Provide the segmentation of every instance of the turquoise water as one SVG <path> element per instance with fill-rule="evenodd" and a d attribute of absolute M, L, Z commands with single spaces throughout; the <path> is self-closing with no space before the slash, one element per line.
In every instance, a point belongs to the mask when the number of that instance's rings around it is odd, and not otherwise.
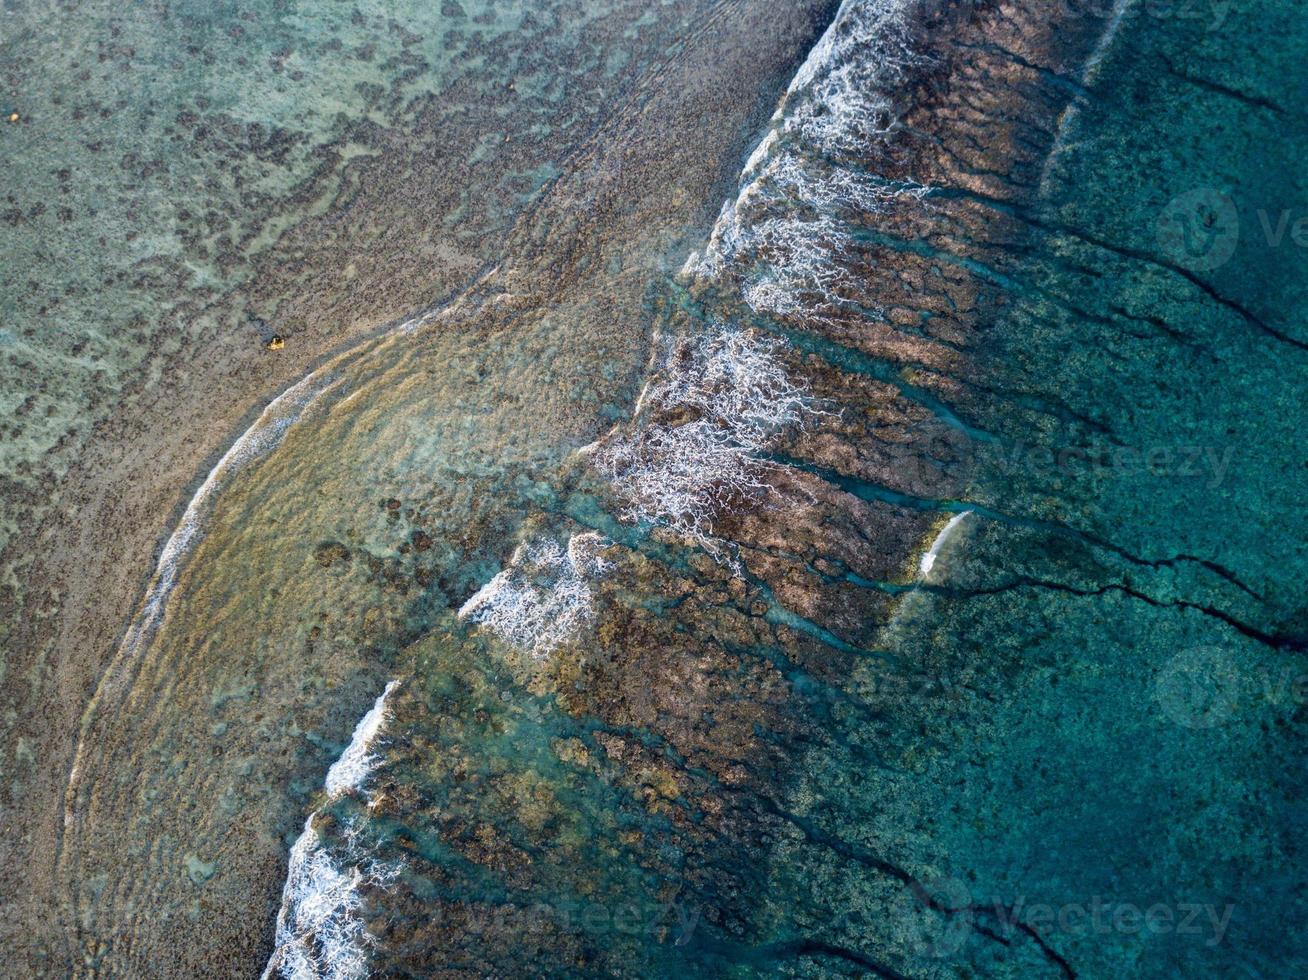
<path fill-rule="evenodd" d="M 331 362 L 273 408 L 203 494 L 89 712 L 69 790 L 60 868 L 74 955 L 110 975 L 235 972 L 317 976 L 1290 976 L 1304 968 L 1302 875 L 1295 866 L 1302 813 L 1303 534 L 1294 517 L 1308 476 L 1298 432 L 1305 380 L 1302 264 L 1293 237 L 1264 233 L 1296 218 L 1302 77 L 1293 12 L 1267 2 L 1208 19 L 1183 6 L 1129 5 L 1004 17 L 872 1 L 846 4 L 793 77 L 778 114 L 734 149 L 748 159 L 714 226 L 716 178 L 690 184 L 658 213 L 632 206 L 592 234 L 579 201 L 618 165 L 641 106 L 622 116 L 506 241 L 510 260 L 458 299 Z M 197 925 L 218 948 L 179 949 L 176 932 Z"/>
<path fill-rule="evenodd" d="M 851 686 L 875 721 L 847 725 L 807 761 L 790 804 L 830 848 L 790 843 L 773 863 L 763 906 L 777 936 L 792 931 L 796 906 L 825 943 L 862 952 L 911 976 L 1286 976 L 1302 972 L 1305 954 L 1299 849 L 1302 812 L 1303 536 L 1294 515 L 1305 488 L 1301 430 L 1305 375 L 1301 263 L 1290 243 L 1271 244 L 1257 213 L 1294 212 L 1303 154 L 1302 61 L 1295 52 L 1303 13 L 1275 3 L 1234 8 L 1220 30 L 1197 18 L 1128 12 L 1075 117 L 1067 121 L 1017 250 L 1024 258 L 1007 274 L 1016 302 L 987 332 L 979 381 L 956 411 L 994 437 L 971 457 L 966 500 L 974 511 L 943 551 L 930 587 L 903 601 L 881 641 L 907 669 L 865 670 Z M 878 862 L 888 859 L 921 884 L 895 880 Z"/>

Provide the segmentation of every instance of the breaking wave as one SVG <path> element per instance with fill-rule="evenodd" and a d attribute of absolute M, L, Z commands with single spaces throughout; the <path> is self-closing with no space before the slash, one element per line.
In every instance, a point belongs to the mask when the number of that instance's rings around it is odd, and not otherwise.
<path fill-rule="evenodd" d="M 643 420 L 630 433 L 617 435 L 595 449 L 594 464 L 607 478 L 624 507 L 621 515 L 625 520 L 663 525 L 718 554 L 712 523 L 714 514 L 745 496 L 766 491 L 764 451 L 780 431 L 799 422 L 811 409 L 808 391 L 793 383 L 779 358 L 780 341 L 750 331 L 721 326 L 702 336 L 682 339 L 674 349 L 662 377 L 650 383 L 642 401 Z"/>
<path fill-rule="evenodd" d="M 849 267 L 857 252 L 856 229 L 902 205 L 923 205 L 934 189 L 910 177 L 891 178 L 869 171 L 868 160 L 891 161 L 908 73 L 928 62 L 916 51 L 920 0 L 845 0 L 831 25 L 801 67 L 781 101 L 767 132 L 745 166 L 738 195 L 724 204 L 704 252 L 691 254 L 681 271 L 684 278 L 738 296 L 749 314 L 777 320 L 823 321 L 839 315 L 880 316 L 882 312 L 859 299 L 860 279 Z M 713 516 L 743 498 L 768 491 L 766 452 L 778 435 L 816 412 L 805 388 L 790 378 L 782 360 L 782 343 L 750 328 L 717 322 L 703 334 L 678 340 L 641 399 L 632 431 L 612 435 L 595 449 L 594 462 L 621 500 L 623 519 L 666 526 L 720 556 L 723 548 L 713 535 Z"/>
<path fill-rule="evenodd" d="M 972 514 L 972 510 L 965 510 L 950 518 L 934 539 L 929 547 L 922 555 L 919 564 L 919 576 L 923 581 L 929 576 L 944 546 L 964 519 Z"/>
<path fill-rule="evenodd" d="M 506 642 L 536 657 L 543 657 L 576 637 L 594 618 L 594 596 L 592 583 L 609 565 L 598 553 L 609 542 L 596 532 L 571 535 L 566 550 L 551 538 L 539 538 L 518 547 L 506 569 L 502 570 L 459 609 L 459 618 L 486 628 Z"/>
<path fill-rule="evenodd" d="M 384 887 L 398 875 L 398 869 L 369 856 L 362 841 L 361 818 L 348 815 L 343 818 L 339 843 L 326 841 L 314 827 L 320 811 L 311 814 L 291 851 L 286 882 L 276 927 L 275 949 L 262 976 L 264 980 L 357 980 L 367 975 L 369 948 L 374 942 L 364 923 L 364 886 Z M 399 682 L 391 681 L 356 727 L 348 747 L 330 769 L 324 782 L 329 804 L 348 795 L 361 795 L 378 761 L 372 750 L 386 722 L 386 700 Z"/>
<path fill-rule="evenodd" d="M 330 768 L 325 779 L 325 789 L 329 797 L 334 798 L 347 793 L 361 791 L 365 780 L 370 776 L 378 758 L 370 752 L 385 723 L 386 699 L 398 682 L 391 681 L 357 725 L 350 742 L 345 751 Z"/>
<path fill-rule="evenodd" d="M 691 253 L 682 274 L 702 282 L 735 282 L 742 298 L 754 313 L 817 319 L 850 306 L 858 283 L 845 265 L 855 249 L 854 230 L 874 215 L 885 214 L 901 203 L 922 204 L 934 189 L 911 177 L 890 178 L 869 170 L 869 159 L 891 163 L 908 73 L 928 62 L 916 49 L 917 0 L 847 0 L 783 97 L 768 131 L 746 164 L 737 198 L 726 202 L 703 253 Z"/>

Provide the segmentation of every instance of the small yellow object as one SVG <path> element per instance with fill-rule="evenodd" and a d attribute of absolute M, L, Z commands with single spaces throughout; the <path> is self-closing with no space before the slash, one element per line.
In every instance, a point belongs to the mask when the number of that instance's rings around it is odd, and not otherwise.
<path fill-rule="evenodd" d="M 266 346 L 268 350 L 273 351 L 281 350 L 285 345 L 285 340 L 281 336 L 275 335 L 267 342 Z"/>
<path fill-rule="evenodd" d="M 12 112 L 9 117 L 9 122 L 16 123 L 20 120 L 20 115 L 16 112 Z"/>

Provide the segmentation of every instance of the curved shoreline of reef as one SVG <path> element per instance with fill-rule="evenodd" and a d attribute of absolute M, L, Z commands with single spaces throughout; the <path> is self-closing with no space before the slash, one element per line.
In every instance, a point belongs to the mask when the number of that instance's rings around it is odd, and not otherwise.
<path fill-rule="evenodd" d="M 99 965 L 168 964 L 181 973 L 249 961 L 265 937 L 250 922 L 272 923 L 285 867 L 285 834 L 333 754 L 330 738 L 306 742 L 304 732 L 347 732 L 359 705 L 374 695 L 414 610 L 464 599 L 499 553 L 498 516 L 486 515 L 461 554 L 440 550 L 450 576 L 413 566 L 412 546 L 392 541 L 399 520 L 410 521 L 419 508 L 454 521 L 497 481 L 498 456 L 528 472 L 604 429 L 647 360 L 645 293 L 663 255 L 712 216 L 709 201 L 768 106 L 759 84 L 781 84 L 814 35 L 814 7 L 802 4 L 769 21 L 765 37 L 749 3 L 723 3 L 686 35 L 570 159 L 570 166 L 503 244 L 514 261 L 502 263 L 408 348 L 383 340 L 370 345 L 385 356 L 336 362 L 335 388 L 306 408 L 315 424 L 290 426 L 276 450 L 243 469 L 214 501 L 209 530 L 179 574 L 168 612 L 148 651 L 90 712 L 82 735 L 96 757 L 79 760 L 59 873 L 71 901 L 61 912 L 76 960 L 86 953 Z M 416 418 L 466 417 L 468 396 L 486 417 L 483 446 L 468 457 L 427 446 L 418 455 L 403 412 L 385 411 L 392 396 Z M 380 444 L 376 431 L 359 434 L 364 450 L 351 455 L 337 441 L 393 417 L 391 466 L 360 475 L 357 502 L 344 507 L 334 496 L 350 455 L 366 466 Z M 174 900 L 199 888 L 212 911 L 203 928 L 225 938 L 179 947 L 168 941 L 168 922 L 186 909 Z M 324 589 L 320 580 L 335 551 L 319 549 L 331 534 L 368 559 L 334 565 L 352 574 Z M 174 863 L 152 848 L 122 848 L 124 831 L 129 839 L 187 839 L 190 849 Z M 185 745 L 183 774 L 160 779 L 158 745 Z M 254 695 L 259 722 L 249 730 L 229 717 Z M 246 547 L 245 532 L 258 530 L 286 544 Z M 526 390 L 542 393 L 530 415 L 518 414 Z M 289 780 L 276 761 L 282 749 L 292 753 Z M 472 459 L 472 470 L 443 469 L 446 460 Z M 611 363 L 602 377 L 590 371 L 597 356 Z M 353 530 L 337 519 L 341 512 L 360 515 Z M 306 480 L 322 495 L 313 499 L 297 492 Z M 501 511 L 510 515 L 523 504 L 505 496 Z M 458 442 L 462 434 L 446 428 L 433 437 Z M 673 137 L 706 129 L 694 144 Z M 138 918 L 142 907 L 159 910 L 149 923 Z M 435 386 L 414 383 L 434 373 L 443 379 Z M 556 338 L 561 322 L 571 325 L 562 345 Z M 118 915 L 131 917 L 131 927 L 110 925 Z M 193 816 L 198 799 L 217 804 Z M 247 903 L 267 913 L 246 915 Z"/>

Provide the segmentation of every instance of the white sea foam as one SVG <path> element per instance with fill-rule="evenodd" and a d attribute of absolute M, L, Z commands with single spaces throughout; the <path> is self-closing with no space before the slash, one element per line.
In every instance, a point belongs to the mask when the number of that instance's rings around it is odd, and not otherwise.
<path fill-rule="evenodd" d="M 829 103 L 856 92 L 834 91 L 828 81 L 838 72 L 845 72 L 838 79 L 866 92 L 888 91 L 902 80 L 906 69 L 918 60 L 914 47 L 913 16 L 922 5 L 921 0 L 844 0 L 835 17 L 793 78 L 777 115 L 789 116 L 798 101 L 814 101 L 810 94 L 816 90 L 819 99 Z"/>
<path fill-rule="evenodd" d="M 458 618 L 481 625 L 509 643 L 541 658 L 576 637 L 595 617 L 593 583 L 609 565 L 598 553 L 609 542 L 595 531 L 572 535 L 566 550 L 552 538 L 538 538 L 516 548 L 509 564 L 460 608 Z"/>
<path fill-rule="evenodd" d="M 749 243 L 756 252 L 767 256 L 766 270 L 752 278 L 743 289 L 743 296 L 750 308 L 761 313 L 768 312 L 784 316 L 821 313 L 839 307 L 843 292 L 855 287 L 855 281 L 842 263 L 842 257 L 849 254 L 851 239 L 838 223 L 825 216 L 808 220 L 791 217 L 769 219 L 752 229 Z"/>
<path fill-rule="evenodd" d="M 354 980 L 367 976 L 369 937 L 362 918 L 363 902 L 360 889 L 365 877 L 359 866 L 343 868 L 332 856 L 313 827 L 311 815 L 291 851 L 287 879 L 277 923 L 276 948 L 263 974 L 264 980 L 280 977 L 290 980 Z"/>
<path fill-rule="evenodd" d="M 933 569 L 942 548 L 961 522 L 973 512 L 969 510 L 958 513 L 950 519 L 938 534 L 928 549 L 921 557 L 919 570 L 920 578 L 925 579 Z"/>
<path fill-rule="evenodd" d="M 895 138 L 907 74 L 924 59 L 916 50 L 915 26 L 923 0 L 847 0 L 794 77 L 765 135 L 746 163 L 737 197 L 724 203 L 704 251 L 689 255 L 682 275 L 722 285 L 733 281 L 753 313 L 783 318 L 823 319 L 845 309 L 875 315 L 878 311 L 857 300 L 861 280 L 849 269 L 856 252 L 854 228 L 905 203 L 921 204 L 934 189 L 916 180 L 891 180 L 868 170 L 866 163 Z M 767 489 L 763 453 L 780 430 L 801 420 L 809 408 L 806 392 L 790 380 L 778 357 L 779 344 L 745 331 L 718 327 L 702 337 L 687 340 L 642 397 L 641 412 L 655 417 L 602 444 L 592 455 L 624 503 L 623 518 L 666 525 L 715 551 L 713 516 L 739 496 Z"/>
<path fill-rule="evenodd" d="M 344 752 L 328 771 L 325 782 L 325 789 L 330 798 L 349 792 L 361 790 L 364 782 L 371 773 L 377 759 L 370 750 L 385 723 L 386 700 L 398 682 L 394 680 L 389 683 L 370 709 L 358 723 L 349 744 Z"/>
<path fill-rule="evenodd" d="M 890 180 L 870 171 L 863 165 L 880 144 L 890 144 L 898 127 L 898 102 L 909 68 L 923 60 L 914 50 L 913 14 L 920 0 L 846 0 L 826 33 L 800 69 L 782 101 L 770 129 L 747 162 L 736 199 L 725 203 L 704 252 L 691 254 L 683 268 L 683 276 L 713 281 L 730 272 L 739 280 L 741 293 L 753 312 L 783 317 L 823 317 L 846 305 L 858 283 L 845 266 L 854 251 L 852 228 L 905 202 L 922 203 L 934 189 L 916 180 Z"/>
<path fill-rule="evenodd" d="M 864 159 L 872 148 L 897 130 L 898 106 L 909 70 L 925 61 L 916 44 L 915 27 L 924 0 L 845 0 L 829 27 L 796 73 L 774 116 L 771 129 L 752 154 L 742 173 L 743 194 L 771 156 L 790 153 L 821 157 L 849 155 Z"/>
<path fill-rule="evenodd" d="M 742 296 L 755 312 L 789 316 L 818 316 L 841 307 L 860 284 L 846 266 L 856 247 L 851 230 L 868 216 L 887 212 L 902 200 L 923 201 L 932 189 L 916 181 L 894 181 L 840 167 L 814 163 L 790 152 L 781 152 L 770 160 L 742 190 L 737 200 L 726 203 L 703 255 L 692 253 L 682 273 L 703 279 L 715 279 L 731 268 L 742 279 Z"/>
<path fill-rule="evenodd" d="M 915 180 L 893 181 L 878 175 L 857 171 L 844 167 L 820 164 L 794 154 L 779 154 L 759 174 L 754 183 L 768 185 L 773 197 L 785 196 L 808 210 L 823 214 L 836 214 L 856 212 L 867 214 L 882 214 L 899 201 L 905 198 L 921 202 L 933 189 Z"/>
<path fill-rule="evenodd" d="M 280 977 L 289 980 L 356 980 L 367 975 L 369 948 L 374 942 L 364 923 L 363 886 L 386 886 L 399 871 L 365 854 L 359 841 L 360 829 L 354 817 L 346 816 L 342 843 L 330 847 L 312 826 L 317 813 L 309 817 L 290 854 L 287 877 L 277 921 L 274 951 L 263 973 L 264 980 Z M 386 700 L 399 682 L 391 681 L 357 725 L 347 748 L 329 770 L 324 785 L 329 803 L 348 794 L 361 794 L 378 761 L 372 750 L 386 723 Z"/>
<path fill-rule="evenodd" d="M 767 489 L 765 464 L 761 457 L 778 433 L 811 411 L 809 393 L 792 382 L 778 355 L 781 342 L 744 330 L 719 326 L 703 336 L 684 339 L 673 352 L 660 377 L 650 385 L 645 396 L 647 418 L 639 421 L 629 433 L 616 437 L 594 452 L 595 465 L 609 480 L 624 506 L 622 518 L 665 525 L 718 553 L 712 530 L 713 516 L 738 497 Z"/>

